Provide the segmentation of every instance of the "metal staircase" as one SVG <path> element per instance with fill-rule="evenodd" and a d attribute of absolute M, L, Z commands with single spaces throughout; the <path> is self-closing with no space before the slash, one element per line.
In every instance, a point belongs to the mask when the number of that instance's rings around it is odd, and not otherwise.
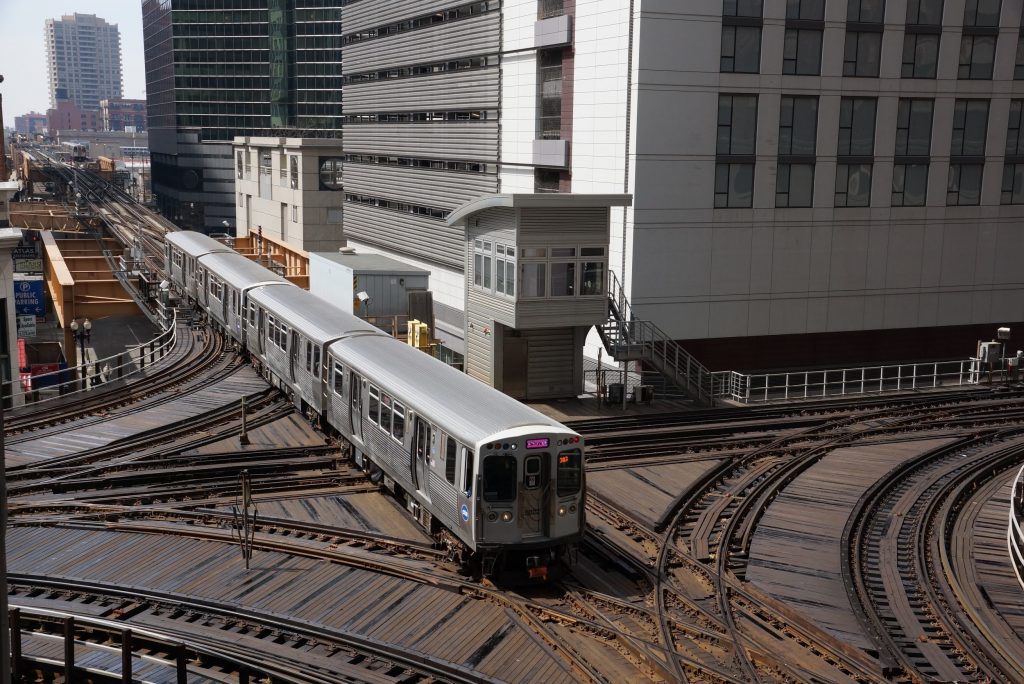
<path fill-rule="evenodd" d="M 715 394 L 716 385 L 715 374 L 704 366 L 652 322 L 638 319 L 633 313 L 625 293 L 614 272 L 609 272 L 609 320 L 597 328 L 605 348 L 616 361 L 642 361 L 650 365 L 700 403 L 710 403 Z"/>

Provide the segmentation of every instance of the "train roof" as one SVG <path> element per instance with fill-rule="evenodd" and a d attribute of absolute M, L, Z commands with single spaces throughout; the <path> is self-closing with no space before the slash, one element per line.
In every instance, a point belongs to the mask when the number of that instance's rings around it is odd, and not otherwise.
<path fill-rule="evenodd" d="M 274 283 L 290 283 L 285 278 L 274 273 L 244 256 L 232 250 L 224 253 L 210 253 L 198 258 L 201 264 L 221 278 L 226 283 L 236 289 L 244 289 L 258 285 Z"/>
<path fill-rule="evenodd" d="M 365 373 L 368 379 L 381 385 L 383 390 L 402 394 L 400 399 L 439 422 L 456 437 L 476 443 L 505 430 L 534 426 L 566 429 L 560 423 L 432 357 L 392 337 L 364 337 L 344 338 L 329 348 L 356 365 L 356 369 Z"/>
<path fill-rule="evenodd" d="M 223 253 L 234 251 L 222 243 L 204 234 L 193 231 L 173 231 L 166 234 L 167 241 L 176 246 L 189 256 L 196 257 L 211 253 Z"/>
<path fill-rule="evenodd" d="M 300 330 L 311 340 L 321 344 L 352 334 L 372 334 L 385 336 L 381 330 L 367 322 L 346 312 L 322 298 L 296 286 L 257 288 L 249 293 L 250 300 L 258 303 L 290 326 Z"/>

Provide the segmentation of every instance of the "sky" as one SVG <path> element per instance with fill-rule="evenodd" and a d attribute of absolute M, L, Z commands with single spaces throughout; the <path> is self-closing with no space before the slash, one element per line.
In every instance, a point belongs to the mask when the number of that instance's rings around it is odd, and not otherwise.
<path fill-rule="evenodd" d="M 44 35 L 45 20 L 77 12 L 81 14 L 94 14 L 119 27 L 121 37 L 124 98 L 145 98 L 145 81 L 141 10 L 141 0 L 0 0 L 0 73 L 6 78 L 0 87 L 3 99 L 4 125 L 13 126 L 13 118 L 33 110 L 44 113 L 49 106 L 49 96 Z"/>

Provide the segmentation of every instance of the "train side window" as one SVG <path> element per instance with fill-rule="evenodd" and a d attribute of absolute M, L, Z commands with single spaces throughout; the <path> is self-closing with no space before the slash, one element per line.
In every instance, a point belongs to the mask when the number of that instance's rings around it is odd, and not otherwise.
<path fill-rule="evenodd" d="M 276 321 L 273 315 L 267 315 L 267 326 L 268 340 L 272 341 L 276 346 L 277 340 L 277 332 Z"/>
<path fill-rule="evenodd" d="M 380 420 L 380 403 L 379 390 L 375 387 L 371 385 L 369 389 L 369 418 L 372 423 L 379 424 Z"/>
<path fill-rule="evenodd" d="M 339 364 L 335 363 L 333 366 L 334 372 L 334 391 L 338 396 L 343 396 L 344 368 Z"/>
<path fill-rule="evenodd" d="M 257 312 L 256 304 L 251 302 L 250 301 L 248 312 L 249 325 L 254 327 L 256 325 L 257 315 L 256 310 Z"/>
<path fill-rule="evenodd" d="M 321 350 L 319 346 L 314 346 L 313 355 L 313 373 L 314 377 L 320 377 L 321 355 Z"/>
<path fill-rule="evenodd" d="M 312 342 L 306 341 L 305 346 L 305 365 L 307 372 L 312 372 L 312 346 L 313 348 Z"/>
<path fill-rule="evenodd" d="M 557 495 L 561 497 L 576 494 L 580 491 L 582 482 L 582 455 L 579 449 L 561 452 L 558 457 L 557 476 Z"/>
<path fill-rule="evenodd" d="M 458 443 L 450 435 L 445 435 L 445 476 L 447 481 L 454 486 L 455 483 L 456 459 L 458 448 Z"/>
<path fill-rule="evenodd" d="M 385 433 L 390 433 L 391 429 L 391 423 L 392 409 L 391 411 L 392 400 L 390 396 L 385 393 L 381 393 L 380 427 L 384 430 Z"/>
<path fill-rule="evenodd" d="M 396 401 L 393 406 L 393 418 L 391 434 L 397 440 L 401 443 L 404 441 L 405 411 L 403 405 Z"/>
<path fill-rule="evenodd" d="M 515 457 L 504 455 L 492 455 L 483 460 L 483 497 L 486 502 L 510 502 L 515 500 L 517 485 L 517 462 Z"/>

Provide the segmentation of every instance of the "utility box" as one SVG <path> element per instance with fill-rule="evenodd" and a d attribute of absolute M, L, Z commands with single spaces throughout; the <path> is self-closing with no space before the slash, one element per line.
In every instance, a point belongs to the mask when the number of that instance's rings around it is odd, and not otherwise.
<path fill-rule="evenodd" d="M 411 266 L 403 262 L 379 254 L 357 254 L 350 250 L 346 252 L 319 252 L 309 254 L 310 291 L 346 311 L 361 317 L 403 316 L 408 314 L 409 292 L 428 290 L 429 271 Z"/>

